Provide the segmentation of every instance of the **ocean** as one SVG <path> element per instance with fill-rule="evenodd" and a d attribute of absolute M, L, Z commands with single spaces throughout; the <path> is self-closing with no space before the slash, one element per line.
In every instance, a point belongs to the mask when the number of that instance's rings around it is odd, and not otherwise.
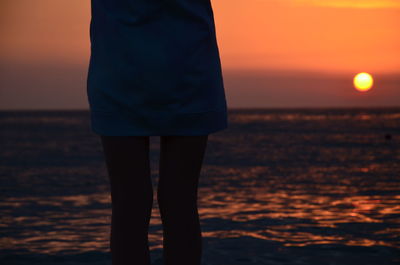
<path fill-rule="evenodd" d="M 400 108 L 277 108 L 273 109 L 229 109 L 229 128 L 210 135 L 199 182 L 198 205 L 203 237 L 203 265 L 239 265 L 243 264 L 272 265 L 288 264 L 293 265 L 371 265 L 400 264 Z M 1 139 L 0 160 L 0 265 L 25 264 L 112 264 L 109 249 L 109 235 L 111 216 L 109 185 L 99 137 L 90 130 L 89 111 L 1 111 L 0 116 Z M 162 254 L 162 227 L 155 193 L 149 236 L 152 260 L 159 260 Z M 156 190 L 159 158 L 159 137 L 151 136 L 151 158 L 153 186 Z"/>

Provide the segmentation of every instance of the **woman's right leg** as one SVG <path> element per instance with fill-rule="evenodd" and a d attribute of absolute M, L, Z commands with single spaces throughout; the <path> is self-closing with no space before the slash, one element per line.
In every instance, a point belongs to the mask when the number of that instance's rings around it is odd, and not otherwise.
<path fill-rule="evenodd" d="M 153 200 L 153 195 L 149 156 L 149 136 L 101 136 L 101 140 L 105 157 L 111 189 L 112 209 L 110 244 L 112 259 L 112 265 L 150 265 L 150 255 L 148 245 L 148 231 L 151 215 Z"/>

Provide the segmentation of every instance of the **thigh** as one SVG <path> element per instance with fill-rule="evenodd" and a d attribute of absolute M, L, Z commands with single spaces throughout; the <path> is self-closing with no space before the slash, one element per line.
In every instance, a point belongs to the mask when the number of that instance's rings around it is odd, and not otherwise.
<path fill-rule="evenodd" d="M 127 168 L 136 166 L 140 167 L 149 162 L 149 136 L 105 136 L 101 135 L 101 140 L 103 151 L 107 166 L 111 172 L 109 173 L 116 173 L 116 171 L 122 171 L 122 168 Z"/>
<path fill-rule="evenodd" d="M 198 179 L 203 161 L 208 140 L 208 135 L 192 136 L 179 136 L 161 136 L 160 141 L 160 154 L 159 175 L 161 184 L 166 183 L 177 186 L 184 185 L 189 183 L 194 184 Z"/>
<path fill-rule="evenodd" d="M 147 187 L 149 185 L 151 173 L 149 153 L 149 136 L 101 136 L 101 140 L 112 191 L 118 191 L 118 193 L 122 193 L 122 191 L 128 191 L 132 192 L 135 189 L 143 190 L 143 187 Z"/>

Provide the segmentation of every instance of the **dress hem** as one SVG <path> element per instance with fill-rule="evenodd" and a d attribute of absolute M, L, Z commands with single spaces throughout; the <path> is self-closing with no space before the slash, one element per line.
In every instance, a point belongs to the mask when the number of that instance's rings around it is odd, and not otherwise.
<path fill-rule="evenodd" d="M 91 122 L 91 129 L 95 134 L 107 136 L 151 136 L 174 135 L 184 135 L 188 136 L 193 135 L 206 135 L 226 129 L 228 127 L 227 108 L 197 113 L 189 113 L 177 114 L 166 117 L 161 113 L 155 116 L 153 119 L 149 120 L 148 117 L 142 119 L 139 114 L 135 116 L 129 115 L 125 115 L 121 112 L 105 112 L 94 110 L 90 110 Z"/>

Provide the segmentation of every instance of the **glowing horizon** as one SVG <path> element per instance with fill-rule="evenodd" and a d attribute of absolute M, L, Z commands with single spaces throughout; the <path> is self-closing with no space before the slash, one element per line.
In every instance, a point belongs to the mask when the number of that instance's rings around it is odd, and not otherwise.
<path fill-rule="evenodd" d="M 328 0 L 324 1 L 302 0 L 211 0 L 215 21 L 217 38 L 230 106 L 320 105 L 398 105 L 400 64 L 400 1 L 348 0 Z M 90 44 L 89 40 L 90 0 L 2 0 L 0 4 L 0 60 L 2 87 L 1 103 L 4 107 L 14 107 L 85 106 L 85 76 L 89 60 Z M 361 96 L 353 88 L 351 78 L 359 72 L 370 72 L 376 80 L 376 88 Z"/>

